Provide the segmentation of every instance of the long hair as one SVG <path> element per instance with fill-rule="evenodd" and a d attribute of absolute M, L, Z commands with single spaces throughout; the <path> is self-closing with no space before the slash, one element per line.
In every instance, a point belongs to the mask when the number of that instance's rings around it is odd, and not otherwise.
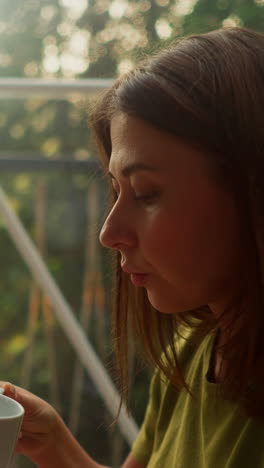
<path fill-rule="evenodd" d="M 228 338 L 221 349 L 225 370 L 222 389 L 227 398 L 241 402 L 251 415 L 264 417 L 264 346 L 263 342 L 264 322 L 263 296 L 264 288 L 264 60 L 264 34 L 241 28 L 230 28 L 199 35 L 194 35 L 178 40 L 165 49 L 159 51 L 143 60 L 135 69 L 120 77 L 100 98 L 92 109 L 90 121 L 101 159 L 107 169 L 111 153 L 110 123 L 114 113 L 119 112 L 142 119 L 161 130 L 169 132 L 188 144 L 203 150 L 216 180 L 231 192 L 243 217 L 247 241 L 245 252 L 245 265 L 244 278 L 240 296 L 235 298 L 216 322 L 207 307 L 174 315 L 159 314 L 149 303 L 144 289 L 136 290 L 122 273 L 117 253 L 116 272 L 116 298 L 113 316 L 113 326 L 119 375 L 122 386 L 122 398 L 127 402 L 128 374 L 128 343 L 130 330 L 134 331 L 151 361 L 161 369 L 174 385 L 188 388 L 179 364 L 175 344 L 175 332 L 182 319 L 192 325 L 192 318 L 199 319 L 199 324 L 207 331 L 213 328 L 224 327 Z"/>

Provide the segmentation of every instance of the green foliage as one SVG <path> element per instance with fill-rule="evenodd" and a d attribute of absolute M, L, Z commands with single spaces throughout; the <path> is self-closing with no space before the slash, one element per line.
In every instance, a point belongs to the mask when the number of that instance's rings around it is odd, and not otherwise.
<path fill-rule="evenodd" d="M 200 33 L 205 32 L 222 27 L 223 25 L 230 26 L 240 26 L 254 29 L 262 32 L 264 28 L 264 11 L 263 2 L 257 2 L 253 0 L 219 0 L 215 1 L 209 0 L 198 0 L 194 7 L 193 12 L 186 16 L 184 20 L 183 26 L 185 34 Z"/>

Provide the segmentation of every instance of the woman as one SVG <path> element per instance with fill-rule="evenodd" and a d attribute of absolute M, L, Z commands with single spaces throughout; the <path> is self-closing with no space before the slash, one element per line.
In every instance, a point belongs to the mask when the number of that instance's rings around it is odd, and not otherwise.
<path fill-rule="evenodd" d="M 147 357 L 156 365 L 145 420 L 123 468 L 141 468 L 260 467 L 264 466 L 264 349 L 262 336 L 264 328 L 263 289 L 264 245 L 264 131 L 264 35 L 241 28 L 231 28 L 186 38 L 140 63 L 136 69 L 117 80 L 98 102 L 92 112 L 91 123 L 102 160 L 111 180 L 114 196 L 111 210 L 103 226 L 100 237 L 101 243 L 117 252 L 117 270 L 116 301 L 113 320 L 116 339 L 116 353 L 122 389 L 127 388 L 127 343 L 129 331 L 143 343 Z M 56 412 L 49 405 L 23 389 L 2 383 L 6 394 L 18 400 L 27 409 L 18 450 L 30 457 L 40 467 L 103 467 L 88 456 L 73 438 Z M 122 390 L 122 400 L 127 401 L 126 391 Z"/>

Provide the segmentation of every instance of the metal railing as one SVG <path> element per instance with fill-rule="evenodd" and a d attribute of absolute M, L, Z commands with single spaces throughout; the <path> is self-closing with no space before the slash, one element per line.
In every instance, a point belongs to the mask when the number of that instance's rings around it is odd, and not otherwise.
<path fill-rule="evenodd" d="M 74 96 L 89 96 L 94 95 L 108 87 L 113 83 L 114 79 L 81 79 L 77 80 L 71 79 L 42 79 L 20 78 L 6 77 L 8 78 L 0 78 L 0 99 L 15 98 L 13 99 L 33 97 L 36 96 L 51 99 L 68 99 Z"/>

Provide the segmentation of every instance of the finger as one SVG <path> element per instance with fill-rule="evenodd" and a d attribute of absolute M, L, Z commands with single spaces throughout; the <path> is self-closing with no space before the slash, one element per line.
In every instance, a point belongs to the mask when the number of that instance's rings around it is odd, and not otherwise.
<path fill-rule="evenodd" d="M 0 380 L 0 387 L 2 387 L 4 391 L 4 394 L 9 397 L 16 400 L 18 402 L 30 413 L 34 412 L 39 406 L 39 404 L 41 400 L 37 397 L 26 390 L 8 382 L 1 382 Z"/>
<path fill-rule="evenodd" d="M 7 396 L 12 397 L 10 398 L 16 399 L 17 395 L 17 391 L 15 386 L 9 382 L 4 382 L 0 381 L 1 394 L 2 393 L 3 393 Z"/>
<path fill-rule="evenodd" d="M 21 453 L 25 455 L 32 456 L 33 452 L 39 449 L 39 441 L 31 437 L 26 436 L 28 435 L 23 434 L 22 437 L 19 438 L 16 445 L 16 451 L 17 453 Z"/>

